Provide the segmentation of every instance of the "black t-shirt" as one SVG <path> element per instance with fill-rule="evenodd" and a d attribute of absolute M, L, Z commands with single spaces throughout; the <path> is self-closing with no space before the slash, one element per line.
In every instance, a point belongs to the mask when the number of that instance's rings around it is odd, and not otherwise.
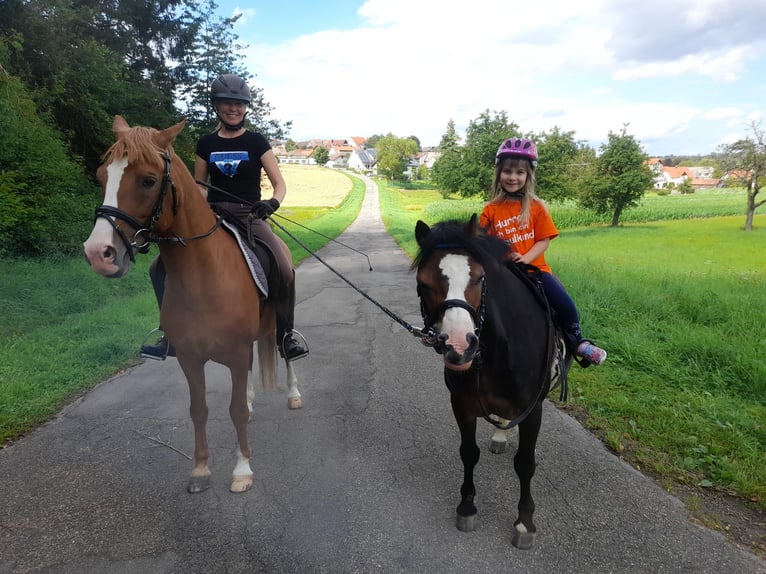
<path fill-rule="evenodd" d="M 219 136 L 217 132 L 203 136 L 197 143 L 196 154 L 207 162 L 211 184 L 233 194 L 244 202 L 253 203 L 261 199 L 260 183 L 262 167 L 261 156 L 272 148 L 261 133 L 247 131 L 237 138 L 224 138 Z M 234 198 L 209 188 L 207 201 L 212 202 L 222 201 L 237 202 Z"/>

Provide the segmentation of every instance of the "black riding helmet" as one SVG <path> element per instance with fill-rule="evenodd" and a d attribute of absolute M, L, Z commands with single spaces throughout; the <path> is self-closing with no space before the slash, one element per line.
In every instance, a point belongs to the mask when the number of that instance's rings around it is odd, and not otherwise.
<path fill-rule="evenodd" d="M 235 126 L 225 123 L 218 112 L 216 106 L 216 102 L 224 99 L 242 101 L 249 104 L 251 100 L 250 88 L 244 79 L 234 74 L 223 74 L 213 81 L 211 88 L 211 98 L 213 106 L 220 121 L 227 130 L 236 131 L 243 127 L 245 115 L 242 122 Z"/>

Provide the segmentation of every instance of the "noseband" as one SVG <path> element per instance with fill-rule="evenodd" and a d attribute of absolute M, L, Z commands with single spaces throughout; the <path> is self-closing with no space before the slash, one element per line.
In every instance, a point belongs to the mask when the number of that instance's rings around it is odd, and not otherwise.
<path fill-rule="evenodd" d="M 460 299 L 447 299 L 441 303 L 433 315 L 429 314 L 424 303 L 422 296 L 420 296 L 420 303 L 421 313 L 424 324 L 423 334 L 421 340 L 424 345 L 432 347 L 438 354 L 443 354 L 445 350 L 444 343 L 440 341 L 434 328 L 435 324 L 444 314 L 449 308 L 458 308 L 466 310 L 471 317 L 475 327 L 474 334 L 479 338 L 484 323 L 486 308 L 486 282 L 485 275 L 481 277 L 482 288 L 480 304 L 478 310 L 474 308 L 465 301 Z"/>
<path fill-rule="evenodd" d="M 185 246 L 185 241 L 206 238 L 219 228 L 222 222 L 221 217 L 216 217 L 216 221 L 212 228 L 206 232 L 195 236 L 185 238 L 176 236 L 168 237 L 151 234 L 163 211 L 165 198 L 169 188 L 172 194 L 172 210 L 175 217 L 178 208 L 177 191 L 171 175 L 171 158 L 167 150 L 161 153 L 165 164 L 165 170 L 161 184 L 158 198 L 155 204 L 149 222 L 142 223 L 123 211 L 115 207 L 103 205 L 95 209 L 95 219 L 102 217 L 107 220 L 121 239 L 128 252 L 131 262 L 135 262 L 134 250 L 140 253 L 147 253 L 151 243 L 167 242 L 172 243 L 179 243 Z M 132 238 L 128 238 L 117 222 L 119 220 L 124 221 L 136 230 Z M 138 237 L 144 237 L 143 241 L 139 244 Z"/>

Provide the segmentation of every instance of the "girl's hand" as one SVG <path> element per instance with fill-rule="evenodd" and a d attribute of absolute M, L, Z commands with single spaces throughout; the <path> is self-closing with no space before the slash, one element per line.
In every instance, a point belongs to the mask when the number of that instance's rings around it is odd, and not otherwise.
<path fill-rule="evenodd" d="M 518 263 L 524 263 L 522 254 L 516 252 L 512 252 L 510 255 L 510 259 L 515 262 Z"/>

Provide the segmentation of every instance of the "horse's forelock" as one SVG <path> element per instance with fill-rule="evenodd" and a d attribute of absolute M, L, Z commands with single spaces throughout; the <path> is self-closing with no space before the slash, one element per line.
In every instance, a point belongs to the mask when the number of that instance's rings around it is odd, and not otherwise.
<path fill-rule="evenodd" d="M 486 266 L 491 260 L 500 261 L 507 249 L 504 242 L 492 236 L 481 234 L 477 236 L 472 236 L 466 233 L 464 223 L 452 220 L 439 223 L 432 227 L 430 233 L 422 242 L 413 262 L 413 269 L 425 264 L 434 252 L 438 250 L 464 251 L 481 264 Z"/>
<path fill-rule="evenodd" d="M 154 166 L 161 169 L 164 166 L 161 154 L 164 150 L 158 147 L 154 140 L 153 136 L 159 132 L 152 128 L 137 126 L 123 132 L 117 140 L 107 151 L 104 155 L 104 161 L 127 158 L 129 164 L 144 163 Z"/>

